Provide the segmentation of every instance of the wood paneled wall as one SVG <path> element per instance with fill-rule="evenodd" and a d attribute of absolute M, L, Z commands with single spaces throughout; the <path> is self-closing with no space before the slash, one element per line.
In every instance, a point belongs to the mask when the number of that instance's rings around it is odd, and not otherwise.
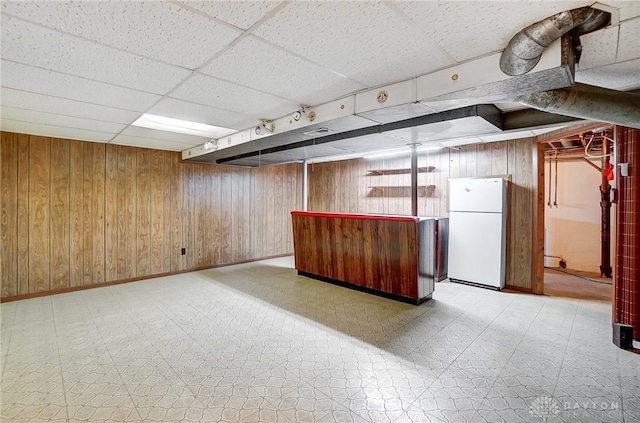
<path fill-rule="evenodd" d="M 435 185 L 435 189 L 419 197 L 418 214 L 424 216 L 448 216 L 448 178 L 512 175 L 509 187 L 509 210 L 508 215 L 506 280 L 508 287 L 532 290 L 533 209 L 537 177 L 534 173 L 534 155 L 537 145 L 534 139 L 522 139 L 494 143 L 463 146 L 459 150 L 445 149 L 440 151 L 420 153 L 418 165 L 422 167 L 434 166 L 433 171 L 420 173 L 418 183 L 422 186 Z M 403 190 L 388 190 L 389 194 L 371 187 L 410 186 L 410 174 L 395 174 L 373 175 L 371 171 L 393 169 L 410 169 L 410 157 L 406 156 L 372 160 L 361 159 L 313 164 L 309 166 L 309 211 L 318 211 L 353 213 L 374 213 L 407 215 L 411 213 L 411 200 L 409 195 L 396 195 Z"/>
<path fill-rule="evenodd" d="M 293 253 L 290 211 L 301 208 L 301 167 L 297 164 L 273 166 L 254 169 L 181 162 L 180 153 L 98 143 L 75 141 L 2 132 L 0 147 L 0 280 L 2 298 L 143 277 L 285 254 Z M 186 255 L 181 255 L 181 248 L 186 248 Z"/>

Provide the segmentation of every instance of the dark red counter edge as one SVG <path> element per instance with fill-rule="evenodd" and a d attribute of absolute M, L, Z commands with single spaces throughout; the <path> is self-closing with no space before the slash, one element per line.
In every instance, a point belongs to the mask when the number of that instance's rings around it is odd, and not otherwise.
<path fill-rule="evenodd" d="M 362 220 L 381 220 L 403 222 L 415 222 L 419 219 L 414 217 L 409 216 L 405 217 L 395 216 L 386 216 L 382 215 L 362 214 L 339 213 L 323 212 L 315 212 L 295 211 L 291 211 L 291 215 L 308 216 L 316 217 L 337 218 L 342 218 Z"/>

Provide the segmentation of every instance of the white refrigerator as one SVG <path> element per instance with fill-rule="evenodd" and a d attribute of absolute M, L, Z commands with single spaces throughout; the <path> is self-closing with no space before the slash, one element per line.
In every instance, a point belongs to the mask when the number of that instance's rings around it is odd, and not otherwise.
<path fill-rule="evenodd" d="M 505 285 L 507 194 L 507 181 L 502 178 L 459 178 L 449 180 L 450 195 L 449 200 L 449 261 L 448 276 L 451 281 L 484 286 L 501 290 Z"/>

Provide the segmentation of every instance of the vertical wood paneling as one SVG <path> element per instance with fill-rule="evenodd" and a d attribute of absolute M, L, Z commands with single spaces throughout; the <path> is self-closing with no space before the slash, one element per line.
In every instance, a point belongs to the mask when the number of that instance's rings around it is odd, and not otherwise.
<path fill-rule="evenodd" d="M 205 182 L 204 183 L 205 173 L 205 165 L 197 164 L 194 168 L 194 209 L 195 217 L 194 221 L 195 239 L 195 248 L 193 253 L 194 259 L 194 266 L 199 267 L 203 266 L 205 262 L 204 256 L 205 252 L 205 240 L 206 236 L 205 232 L 207 228 L 206 215 L 205 209 L 206 205 Z"/>
<path fill-rule="evenodd" d="M 515 233 L 516 235 L 516 221 L 515 217 L 516 211 L 516 197 L 517 187 L 515 186 L 516 160 L 516 141 L 508 141 L 507 148 L 507 173 L 511 175 L 513 183 L 509 184 L 509 201 L 507 219 L 507 238 L 506 247 L 507 251 L 506 260 L 506 283 L 513 285 L 513 282 L 516 278 L 515 266 L 516 244 Z"/>
<path fill-rule="evenodd" d="M 270 256 L 275 254 L 276 249 L 275 246 L 275 230 L 276 220 L 275 197 L 275 166 L 269 166 L 265 168 L 268 184 L 266 188 L 267 194 L 267 221 L 266 219 L 267 225 L 266 240 L 267 246 L 266 255 Z"/>
<path fill-rule="evenodd" d="M 163 229 L 164 211 L 164 152 L 160 150 L 151 150 L 150 183 L 150 274 L 157 274 L 163 272 L 164 246 L 164 233 Z"/>
<path fill-rule="evenodd" d="M 232 229 L 231 224 L 232 214 L 232 174 L 229 172 L 223 172 L 221 175 L 220 185 L 221 191 L 221 208 L 220 241 L 220 257 L 221 263 L 227 263 L 231 261 L 231 254 L 232 242 L 231 238 L 232 234 Z M 268 213 L 268 210 L 263 210 L 263 213 Z"/>
<path fill-rule="evenodd" d="M 284 210 L 282 201 L 283 199 L 282 193 L 283 183 L 283 167 L 279 166 L 273 166 L 272 168 L 274 172 L 274 181 L 273 185 L 274 189 L 274 200 L 273 204 L 274 212 L 273 216 L 274 220 L 274 228 L 278 227 L 282 227 Z M 282 237 L 276 235 L 275 230 L 273 235 L 275 239 L 274 247 L 275 247 L 273 254 L 277 254 L 278 251 L 282 251 Z"/>
<path fill-rule="evenodd" d="M 84 193 L 84 143 L 77 141 L 70 141 L 70 179 L 69 183 L 70 211 L 70 277 L 69 286 L 80 286 L 84 284 Z"/>
<path fill-rule="evenodd" d="M 231 172 L 231 182 L 230 180 L 231 188 L 230 215 L 230 250 L 229 261 L 234 262 L 238 260 L 239 248 L 240 241 L 239 240 L 239 231 L 238 218 L 233 218 L 239 215 L 239 206 L 240 190 L 238 189 L 239 173 L 237 169 L 233 168 Z"/>
<path fill-rule="evenodd" d="M 108 281 L 118 280 L 118 199 L 118 146 L 110 144 L 105 146 L 105 280 Z"/>
<path fill-rule="evenodd" d="M 242 188 L 243 196 L 243 200 L 241 210 L 242 222 L 241 220 L 242 228 L 242 232 L 243 248 L 241 252 L 242 260 L 246 260 L 251 258 L 251 245 L 250 241 L 251 235 L 251 228 L 250 228 L 252 217 L 250 204 L 251 205 L 250 177 L 251 171 L 248 169 L 243 169 L 243 184 Z M 285 224 L 284 219 L 287 219 L 284 210 L 281 216 L 283 220 L 282 224 Z M 292 251 L 291 247 L 285 251 Z M 281 233 L 286 233 L 283 229 Z M 284 228 L 284 226 L 280 227 Z"/>
<path fill-rule="evenodd" d="M 221 181 L 219 168 L 215 167 L 211 167 L 211 183 L 212 187 L 211 206 L 212 217 L 210 222 L 210 242 L 212 245 L 212 263 L 221 263 L 221 247 L 220 243 L 221 237 L 221 215 L 222 211 L 221 202 Z"/>
<path fill-rule="evenodd" d="M 441 156 L 441 161 L 440 165 L 441 167 L 438 171 L 440 176 L 439 181 L 436 186 L 436 188 L 438 191 L 440 207 L 436 212 L 438 216 L 448 216 L 448 198 L 449 194 L 448 183 L 448 178 L 451 171 L 450 167 L 451 163 L 450 155 L 453 150 L 445 150 Z"/>
<path fill-rule="evenodd" d="M 491 162 L 491 175 L 506 175 L 508 172 L 508 156 L 507 141 L 502 141 L 488 144 L 492 149 L 491 154 L 492 161 Z"/>
<path fill-rule="evenodd" d="M 50 138 L 40 137 L 31 137 L 29 155 L 30 161 L 29 194 L 29 292 L 38 292 L 50 290 L 50 231 L 49 227 L 50 211 L 50 176 L 51 143 Z"/>
<path fill-rule="evenodd" d="M 2 133 L 0 144 L 0 283 L 2 296 L 12 296 L 18 294 L 18 236 L 17 225 L 18 210 L 17 206 L 18 196 L 18 149 L 17 134 L 9 133 Z"/>
<path fill-rule="evenodd" d="M 88 285 L 92 284 L 93 276 L 93 187 L 93 143 L 83 143 L 83 192 L 82 196 L 83 226 L 83 236 L 82 240 L 83 258 L 83 285 Z"/>
<path fill-rule="evenodd" d="M 18 238 L 17 243 L 17 275 L 18 295 L 29 294 L 29 196 L 19 194 L 29 192 L 29 174 L 30 170 L 29 151 L 29 136 L 24 134 L 18 134 L 17 139 L 18 163 L 17 186 L 18 197 L 17 202 L 17 234 Z"/>
<path fill-rule="evenodd" d="M 205 240 L 204 245 L 204 250 L 203 255 L 205 264 L 213 263 L 213 244 L 212 239 L 213 233 L 212 229 L 213 213 L 212 207 L 213 203 L 212 195 L 213 197 L 213 174 L 211 166 L 202 166 L 205 173 L 204 182 L 204 197 L 205 205 L 204 209 L 205 213 L 203 232 L 203 236 Z"/>
<path fill-rule="evenodd" d="M 136 211 L 137 215 L 136 224 L 136 255 L 137 259 L 135 276 L 142 276 L 150 274 L 150 245 L 151 241 L 150 218 L 150 150 L 146 149 L 137 149 L 137 168 L 136 185 L 137 189 L 136 204 Z"/>
<path fill-rule="evenodd" d="M 105 281 L 105 222 L 104 218 L 105 198 L 105 144 L 99 143 L 93 143 L 93 201 L 92 205 L 93 209 L 93 221 L 92 236 L 93 244 L 92 248 L 93 258 L 93 276 L 90 283 L 101 283 Z"/>
<path fill-rule="evenodd" d="M 126 211 L 125 226 L 124 231 L 126 256 L 125 257 L 125 273 L 124 278 L 132 278 L 136 275 L 137 253 L 136 233 L 137 217 L 137 209 L 136 205 L 137 193 L 136 185 L 137 163 L 137 149 L 124 147 L 126 164 L 125 177 L 125 197 L 124 199 Z"/>
<path fill-rule="evenodd" d="M 477 155 L 478 145 L 466 145 L 466 154 L 467 158 L 466 163 L 467 168 L 466 173 L 466 177 L 477 177 Z"/>
<path fill-rule="evenodd" d="M 127 175 L 127 147 L 121 146 L 117 146 L 117 236 L 117 279 L 125 279 L 127 274 L 127 256 L 128 252 L 127 233 L 129 217 L 129 210 L 127 198 L 129 186 L 129 181 Z"/>
<path fill-rule="evenodd" d="M 292 252 L 292 231 L 289 211 L 301 208 L 301 167 L 297 164 L 250 169 L 181 162 L 180 153 L 4 133 L 0 153 L 2 160 L 0 184 L 0 222 L 2 278 L 1 293 L 3 298 L 24 294 L 128 279 L 167 272 Z M 346 189 L 339 200 L 354 202 Z M 188 249 L 185 256 L 179 255 L 182 247 Z M 352 169 L 345 165 L 345 179 Z"/>
<path fill-rule="evenodd" d="M 163 214 L 162 239 L 163 243 L 162 268 L 162 272 L 170 272 L 171 270 L 173 253 L 172 235 L 172 178 L 173 180 L 172 170 L 173 156 L 177 156 L 175 152 L 164 151 L 162 170 L 163 196 Z"/>
<path fill-rule="evenodd" d="M 476 151 L 476 176 L 482 177 L 487 176 L 493 176 L 492 171 L 492 144 L 478 144 Z"/>
<path fill-rule="evenodd" d="M 532 165 L 531 144 L 531 140 L 521 140 L 516 143 L 516 168 L 514 181 L 515 195 L 515 230 L 514 234 L 515 241 L 514 260 L 511 264 L 515 267 L 512 285 L 520 287 L 531 287 L 531 260 L 532 226 L 532 198 L 531 194 L 532 180 Z"/>
<path fill-rule="evenodd" d="M 171 254 L 171 271 L 176 271 L 184 269 L 184 261 L 181 253 L 181 249 L 184 245 L 183 238 L 183 221 L 184 211 L 183 207 L 184 201 L 184 178 L 183 171 L 184 167 L 180 164 L 180 159 L 178 154 L 171 154 L 170 159 L 171 183 L 171 245 L 172 249 Z"/>
<path fill-rule="evenodd" d="M 70 169 L 69 156 L 70 145 L 68 140 L 60 139 L 51 139 L 51 173 L 50 184 L 51 208 L 49 227 L 50 231 L 50 289 L 59 289 L 67 287 L 70 276 L 70 245 L 69 186 L 69 173 Z"/>

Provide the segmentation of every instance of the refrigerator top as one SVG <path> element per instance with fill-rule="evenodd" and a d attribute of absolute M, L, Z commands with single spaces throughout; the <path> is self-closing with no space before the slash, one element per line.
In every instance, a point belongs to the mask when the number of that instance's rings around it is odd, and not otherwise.
<path fill-rule="evenodd" d="M 470 212 L 501 213 L 505 210 L 506 198 L 506 181 L 501 178 L 458 178 L 449 180 L 449 187 L 450 191 L 449 202 L 449 208 L 450 212 Z"/>

